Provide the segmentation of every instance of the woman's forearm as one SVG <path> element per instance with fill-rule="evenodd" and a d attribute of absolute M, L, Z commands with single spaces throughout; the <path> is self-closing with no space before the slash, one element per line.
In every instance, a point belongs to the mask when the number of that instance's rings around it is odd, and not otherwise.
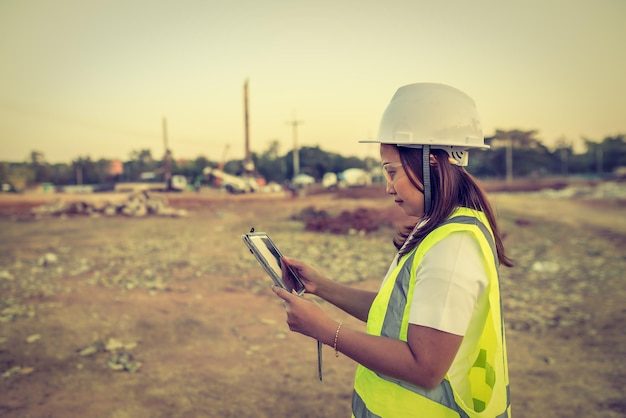
<path fill-rule="evenodd" d="M 372 303 L 377 293 L 372 291 L 358 289 L 339 283 L 328 280 L 323 284 L 318 285 L 316 295 L 332 304 L 358 319 L 362 321 L 367 321 L 368 314 Z"/>

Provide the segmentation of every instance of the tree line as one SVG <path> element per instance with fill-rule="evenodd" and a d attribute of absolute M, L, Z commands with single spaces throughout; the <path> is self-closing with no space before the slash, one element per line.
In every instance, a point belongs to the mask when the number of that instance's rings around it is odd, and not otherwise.
<path fill-rule="evenodd" d="M 498 178 L 566 175 L 584 175 L 607 176 L 620 167 L 626 166 L 626 143 L 624 134 L 606 137 L 600 142 L 584 139 L 584 151 L 576 154 L 572 144 L 565 140 L 559 140 L 554 149 L 548 149 L 537 136 L 538 131 L 496 130 L 494 135 L 485 139 L 492 146 L 489 150 L 471 152 L 468 170 L 478 178 Z M 105 159 L 94 160 L 89 156 L 81 156 L 68 163 L 46 163 L 45 155 L 39 151 L 31 151 L 28 162 L 0 162 L 0 183 L 9 184 L 17 190 L 22 190 L 35 184 L 48 183 L 59 185 L 89 184 L 94 185 L 141 181 L 145 179 L 145 173 L 153 173 L 156 180 L 162 180 L 165 173 L 164 156 L 155 158 L 148 148 L 131 152 L 127 161 L 123 162 L 121 170 L 112 173 L 112 161 Z M 379 165 L 378 159 L 370 157 L 364 158 L 350 157 L 325 151 L 318 147 L 302 147 L 299 151 L 300 172 L 310 175 L 319 181 L 327 171 L 338 173 L 349 168 L 371 169 Z M 262 153 L 253 153 L 252 157 L 257 174 L 269 182 L 284 183 L 294 176 L 292 149 L 281 155 L 278 141 L 274 141 Z M 186 176 L 190 183 L 201 181 L 204 167 L 221 167 L 228 173 L 239 174 L 243 171 L 242 160 L 216 161 L 201 155 L 191 160 L 178 160 L 171 156 L 171 173 Z"/>

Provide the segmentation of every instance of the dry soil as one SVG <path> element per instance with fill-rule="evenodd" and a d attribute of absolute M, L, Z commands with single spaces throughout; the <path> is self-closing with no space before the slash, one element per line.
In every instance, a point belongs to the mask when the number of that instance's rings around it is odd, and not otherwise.
<path fill-rule="evenodd" d="M 354 363 L 324 346 L 324 381 L 317 380 L 315 341 L 288 331 L 282 304 L 270 291 L 270 283 L 239 238 L 252 227 L 268 232 L 286 254 L 311 261 L 332 276 L 361 287 L 376 289 L 393 253 L 390 241 L 395 227 L 406 219 L 381 192 L 379 197 L 343 198 L 329 194 L 293 197 L 282 195 L 236 196 L 186 193 L 167 196 L 171 205 L 188 209 L 187 218 L 81 216 L 27 220 L 28 209 L 51 197 L 31 196 L 0 196 L 0 416 L 7 418 L 64 417 L 349 417 Z M 493 194 L 509 253 L 518 262 L 514 269 L 502 269 L 502 287 L 507 334 L 513 415 L 518 417 L 626 417 L 626 312 L 624 283 L 626 231 L 623 203 L 548 199 L 521 194 Z M 334 214 L 363 207 L 378 209 L 382 228 L 369 234 L 337 235 L 307 231 L 298 215 L 311 208 Z M 327 304 L 320 302 L 333 316 L 360 330 L 363 325 Z"/>

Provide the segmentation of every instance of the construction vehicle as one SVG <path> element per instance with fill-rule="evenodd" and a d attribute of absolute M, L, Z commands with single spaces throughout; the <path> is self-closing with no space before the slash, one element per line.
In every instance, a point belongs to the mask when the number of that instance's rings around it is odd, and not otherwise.
<path fill-rule="evenodd" d="M 210 184 L 234 194 L 251 193 L 259 190 L 259 185 L 256 177 L 250 176 L 238 176 L 229 174 L 218 168 L 206 167 L 203 171 L 204 179 Z"/>
<path fill-rule="evenodd" d="M 370 185 L 372 182 L 372 178 L 371 173 L 363 169 L 357 168 L 349 168 L 337 174 L 330 172 L 326 173 L 323 178 L 322 183 L 325 188 L 330 189 L 344 188 L 366 186 Z"/>

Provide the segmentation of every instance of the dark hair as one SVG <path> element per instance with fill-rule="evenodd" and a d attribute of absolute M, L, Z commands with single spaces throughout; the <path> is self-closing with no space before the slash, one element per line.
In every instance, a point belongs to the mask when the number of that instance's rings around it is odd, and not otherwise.
<path fill-rule="evenodd" d="M 513 267 L 513 261 L 506 256 L 501 237 L 498 229 L 494 212 L 487 198 L 486 193 L 476 180 L 463 167 L 452 164 L 446 151 L 438 149 L 431 149 L 431 155 L 435 157 L 436 163 L 431 165 L 431 210 L 427 216 L 428 222 L 420 228 L 398 255 L 403 256 L 413 249 L 431 232 L 447 220 L 456 208 L 463 207 L 481 211 L 485 214 L 494 235 L 498 262 L 508 267 Z M 403 147 L 396 147 L 403 165 L 411 182 L 417 189 L 421 189 L 415 178 L 423 183 L 422 149 Z M 399 251 L 416 224 L 401 229 L 394 240 L 394 244 Z"/>

